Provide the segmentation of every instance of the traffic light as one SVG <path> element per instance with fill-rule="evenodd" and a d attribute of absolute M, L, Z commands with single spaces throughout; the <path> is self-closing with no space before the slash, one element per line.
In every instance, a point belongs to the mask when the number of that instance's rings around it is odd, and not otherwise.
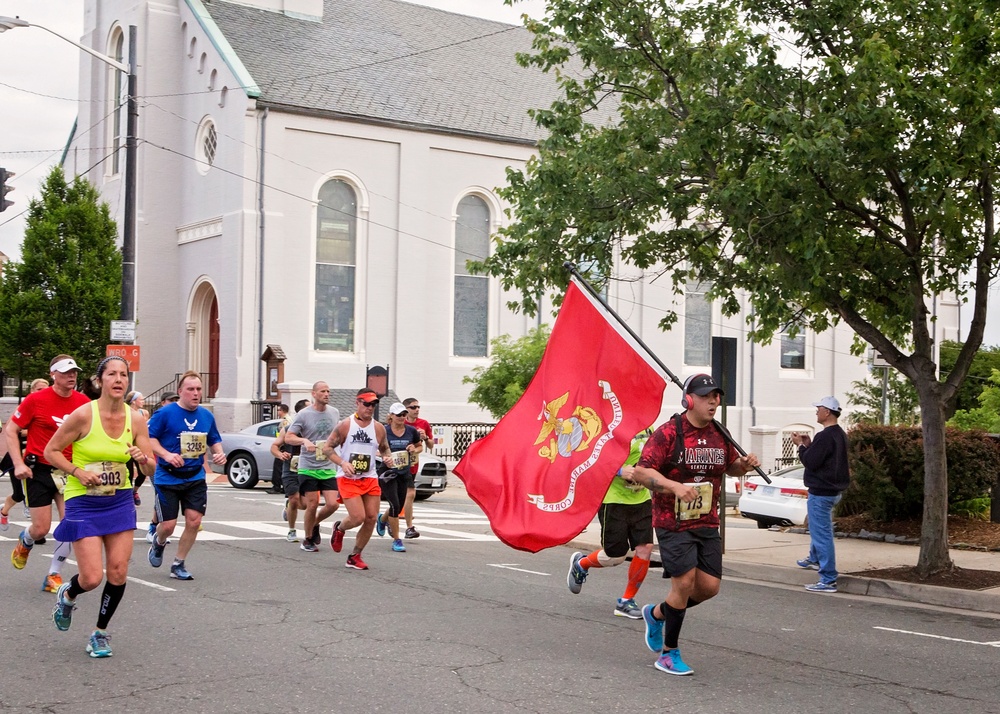
<path fill-rule="evenodd" d="M 14 203 L 6 198 L 7 193 L 14 190 L 14 187 L 7 185 L 8 180 L 14 177 L 15 174 L 6 170 L 7 169 L 0 168 L 0 212 L 2 212 Z"/>

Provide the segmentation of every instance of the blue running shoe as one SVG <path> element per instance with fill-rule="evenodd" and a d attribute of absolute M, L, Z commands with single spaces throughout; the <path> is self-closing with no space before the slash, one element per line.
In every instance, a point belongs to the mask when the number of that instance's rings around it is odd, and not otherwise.
<path fill-rule="evenodd" d="M 86 648 L 87 653 L 93 658 L 104 658 L 113 656 L 110 644 L 110 636 L 105 632 L 96 629 L 92 634 L 89 642 Z"/>
<path fill-rule="evenodd" d="M 156 537 L 154 536 L 153 541 L 148 552 L 148 560 L 151 566 L 157 568 L 162 565 L 163 558 L 163 554 L 165 546 L 158 543 Z"/>
<path fill-rule="evenodd" d="M 797 560 L 796 563 L 797 566 L 804 569 L 819 570 L 819 565 L 817 562 L 810 560 L 807 556 L 807 558 L 801 560 Z"/>
<path fill-rule="evenodd" d="M 153 523 L 150 523 L 147 529 L 147 532 L 145 538 L 147 542 L 151 544 L 153 543 L 157 526 Z"/>
<path fill-rule="evenodd" d="M 679 649 L 675 648 L 664 652 L 657 660 L 654 665 L 656 669 L 670 674 L 684 676 L 693 674 L 693 669 L 686 664 L 682 659 Z"/>
<path fill-rule="evenodd" d="M 579 562 L 584 556 L 582 552 L 576 552 L 571 555 L 571 561 L 569 570 L 567 576 L 567 584 L 571 593 L 575 594 L 579 594 L 588 575 L 588 571 L 579 566 Z"/>
<path fill-rule="evenodd" d="M 175 579 L 188 581 L 189 580 L 193 580 L 193 576 L 187 571 L 183 562 L 176 562 L 172 564 L 170 571 L 170 577 Z"/>
<path fill-rule="evenodd" d="M 375 526 L 376 532 L 379 537 L 384 537 L 386 533 L 387 528 L 387 524 L 385 520 L 383 520 L 383 515 L 379 514 L 377 517 Z"/>
<path fill-rule="evenodd" d="M 830 583 L 818 582 L 814 584 L 808 584 L 804 586 L 807 591 L 821 593 L 837 593 L 837 588 L 836 583 Z"/>
<path fill-rule="evenodd" d="M 69 602 L 65 597 L 65 593 L 70 587 L 70 583 L 66 583 L 59 587 L 57 593 L 56 604 L 53 613 L 53 620 L 58 630 L 62 631 L 66 631 L 70 628 L 72 620 L 72 614 L 76 607 L 75 602 Z"/>
<path fill-rule="evenodd" d="M 654 604 L 648 604 L 642 607 L 642 616 L 645 623 L 645 638 L 647 646 L 653 653 L 660 653 L 663 649 L 663 636 L 664 622 L 656 619 L 653 615 Z"/>
<path fill-rule="evenodd" d="M 393 540 L 392 547 L 393 552 L 406 552 L 406 549 L 402 542 L 402 540 L 397 538 Z"/>

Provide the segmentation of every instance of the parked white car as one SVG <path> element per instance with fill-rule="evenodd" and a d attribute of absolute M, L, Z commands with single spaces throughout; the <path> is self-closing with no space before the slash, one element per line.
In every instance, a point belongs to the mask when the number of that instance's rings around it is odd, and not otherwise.
<path fill-rule="evenodd" d="M 755 520 L 759 528 L 767 528 L 772 525 L 787 526 L 795 526 L 807 525 L 807 509 L 806 500 L 809 493 L 803 483 L 804 467 L 798 464 L 769 474 L 772 483 L 768 484 L 759 476 L 751 476 L 745 481 L 739 501 L 739 509 L 743 517 Z"/>

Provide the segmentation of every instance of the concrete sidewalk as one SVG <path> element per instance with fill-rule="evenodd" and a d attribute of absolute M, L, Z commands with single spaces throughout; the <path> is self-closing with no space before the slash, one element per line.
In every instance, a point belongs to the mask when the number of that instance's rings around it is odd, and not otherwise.
<path fill-rule="evenodd" d="M 888 543 L 850 538 L 837 538 L 836 545 L 839 593 L 880 597 L 981 612 L 1000 613 L 1000 587 L 976 591 L 868 578 L 849 574 L 867 570 L 916 565 L 919 553 L 918 546 Z M 817 581 L 816 571 L 801 569 L 794 563 L 808 554 L 809 534 L 757 528 L 755 523 L 731 510 L 726 513 L 724 576 L 767 582 L 803 586 Z M 957 567 L 1000 571 L 1000 553 L 951 549 L 950 554 Z M 596 520 L 567 546 L 576 550 L 587 551 L 596 549 L 600 542 L 600 527 Z M 654 549 L 654 560 L 659 559 Z"/>

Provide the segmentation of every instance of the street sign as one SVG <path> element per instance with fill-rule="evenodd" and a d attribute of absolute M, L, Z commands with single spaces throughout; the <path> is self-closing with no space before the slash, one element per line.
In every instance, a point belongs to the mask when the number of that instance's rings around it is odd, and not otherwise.
<path fill-rule="evenodd" d="M 106 345 L 106 356 L 119 356 L 126 360 L 128 364 L 130 372 L 138 372 L 140 369 L 140 345 Z"/>
<path fill-rule="evenodd" d="M 110 341 L 134 342 L 136 333 L 136 322 L 133 320 L 112 320 L 110 330 Z"/>

